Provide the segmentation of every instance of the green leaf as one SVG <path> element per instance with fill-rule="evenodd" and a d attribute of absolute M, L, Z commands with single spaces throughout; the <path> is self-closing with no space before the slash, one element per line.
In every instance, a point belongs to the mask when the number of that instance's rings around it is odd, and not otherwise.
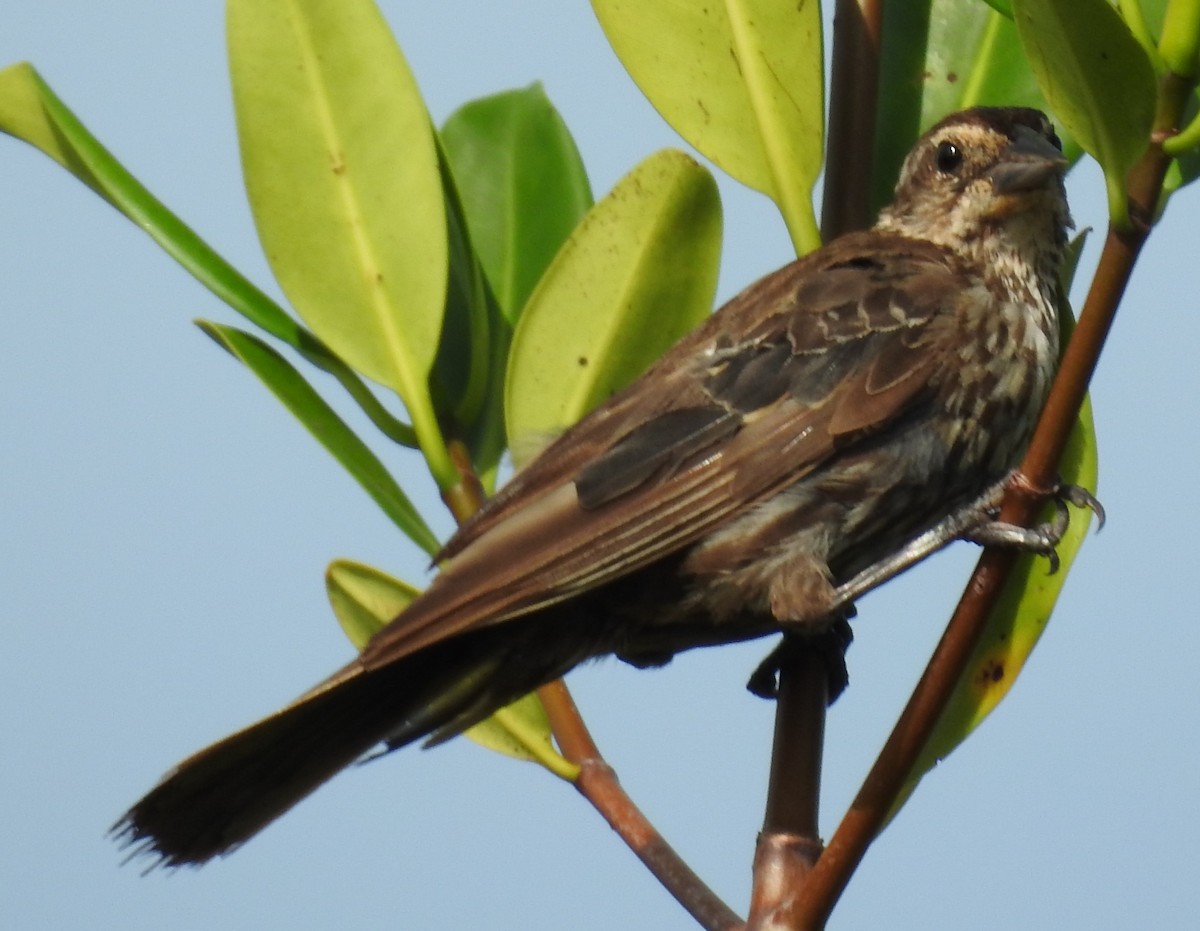
<path fill-rule="evenodd" d="M 903 4 L 891 4 L 884 6 L 884 33 L 888 38 L 881 52 L 881 75 L 876 138 L 876 159 L 872 185 L 873 204 L 878 208 L 890 200 L 900 165 L 916 137 L 948 113 L 978 105 L 1028 106 L 1046 111 L 1050 109 L 1028 64 L 1014 23 L 977 0 L 925 0 Z M 1059 127 L 1065 153 L 1073 162 L 1081 151 L 1070 134 Z"/>
<path fill-rule="evenodd" d="M 491 287 L 507 320 L 514 324 L 537 281 L 592 202 L 590 186 L 574 140 L 539 83 L 524 89 L 508 91 L 470 102 L 452 114 L 440 132 L 464 208 L 472 242 L 479 255 Z"/>
<path fill-rule="evenodd" d="M 528 458 L 528 453 L 634 379 L 665 350 L 709 315 L 715 290 L 721 231 L 719 196 L 713 178 L 693 160 L 677 150 L 664 150 L 643 161 L 589 212 L 541 280 L 519 322 L 510 354 L 505 397 L 509 444 L 518 465 Z"/>
<path fill-rule="evenodd" d="M 1158 51 L 1167 69 L 1177 75 L 1194 79 L 1200 69 L 1200 0 L 1171 0 L 1166 6 L 1162 22 Z"/>
<path fill-rule="evenodd" d="M 774 0 L 728 0 L 711 3 L 682 3 L 677 0 L 593 0 L 593 9 L 621 62 L 665 120 L 699 151 L 739 181 L 770 196 L 780 208 L 798 253 L 804 254 L 821 243 L 811 200 L 812 188 L 821 167 L 823 148 L 823 69 L 820 3 L 781 3 Z"/>
<path fill-rule="evenodd" d="M 274 273 L 296 309 L 317 334 L 354 368 L 398 392 L 407 406 L 419 443 L 440 486 L 449 488 L 459 480 L 439 431 L 427 384 L 440 336 L 448 273 L 446 222 L 437 151 L 427 112 L 403 56 L 371 0 L 230 0 L 227 7 L 229 54 L 244 176 L 259 235 Z"/>
<path fill-rule="evenodd" d="M 363 649 L 374 634 L 403 611 L 419 594 L 418 590 L 378 569 L 349 560 L 336 560 L 326 571 L 326 588 L 331 605 L 346 635 L 359 650 Z M 578 767 L 561 756 L 553 747 L 549 724 L 544 708 L 535 694 L 529 694 L 496 712 L 493 716 L 465 731 L 466 735 L 483 746 L 515 758 L 538 763 L 562 778 L 572 781 L 578 776 Z"/>
<path fill-rule="evenodd" d="M 420 594 L 420 590 L 380 570 L 362 563 L 348 560 L 334 560 L 327 569 L 325 576 L 327 595 L 335 615 L 346 636 L 360 652 L 375 633 L 397 616 Z"/>
<path fill-rule="evenodd" d="M 23 62 L 0 71 L 0 130 L 35 146 L 70 171 L 145 232 L 197 280 L 244 317 L 299 351 L 306 359 L 337 378 L 379 428 L 393 440 L 406 445 L 416 445 L 411 428 L 395 419 L 344 362 L 212 249 L 150 193 L 110 154 L 51 90 L 31 66 Z"/>
<path fill-rule="evenodd" d="M 466 443 L 476 470 L 488 489 L 494 485 L 495 471 L 505 444 L 503 417 L 503 384 L 513 323 L 538 279 L 591 203 L 590 189 L 573 140 L 538 84 L 469 103 L 453 114 L 442 131 L 451 246 L 451 272 L 445 324 L 435 370 L 441 418 L 446 430 Z"/>
<path fill-rule="evenodd" d="M 538 763 L 565 780 L 574 781 L 579 773 L 579 767 L 560 755 L 553 745 L 549 721 L 544 707 L 536 694 L 530 693 L 496 712 L 490 717 L 463 732 L 475 742 L 489 749 L 515 758 Z"/>
<path fill-rule="evenodd" d="M 1148 146 L 1156 108 L 1156 80 L 1152 62 L 1115 10 L 1104 0 L 1013 0 L 1015 21 L 1031 67 L 1058 120 L 1101 165 L 1107 183 L 1110 219 L 1119 229 L 1129 227 L 1125 181 L 1127 173 Z"/>
<path fill-rule="evenodd" d="M 312 388 L 287 360 L 257 337 L 235 328 L 206 321 L 197 321 L 202 330 L 249 368 L 358 482 L 394 523 L 421 548 L 433 556 L 440 548 L 438 540 L 381 462 L 336 413 Z"/>
<path fill-rule="evenodd" d="M 450 267 L 443 327 L 430 382 L 436 410 L 444 433 L 465 443 L 474 469 L 488 490 L 494 486 L 495 473 L 505 445 L 503 422 L 503 377 L 512 331 L 496 304 L 471 238 L 455 181 L 443 150 L 441 160 L 449 243 Z"/>

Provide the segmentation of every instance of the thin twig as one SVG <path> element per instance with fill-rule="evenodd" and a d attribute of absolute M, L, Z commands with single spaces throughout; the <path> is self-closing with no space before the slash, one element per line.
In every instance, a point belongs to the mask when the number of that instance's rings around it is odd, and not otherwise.
<path fill-rule="evenodd" d="M 589 801 L 664 887 L 706 931 L 734 931 L 742 926 L 742 920 L 712 891 L 663 838 L 622 788 L 612 767 L 604 761 L 562 680 L 558 680 L 538 689 L 538 695 L 546 709 L 555 738 L 565 757 L 580 766 L 580 773 L 574 784 L 581 795 Z"/>
<path fill-rule="evenodd" d="M 822 929 L 842 891 L 893 807 L 918 757 L 960 678 L 1017 558 L 1014 552 L 988 549 L 984 553 L 920 682 L 851 807 L 809 877 L 788 927 Z M 1052 484 L 1059 461 L 1137 257 L 1147 237 L 1169 160 L 1161 150 L 1162 135 L 1175 129 L 1194 83 L 1177 76 L 1166 76 L 1160 90 L 1154 142 L 1129 176 L 1128 187 L 1134 230 L 1109 230 L 1097 271 L 1017 481 L 1010 488 L 999 519 L 1028 525 Z"/>

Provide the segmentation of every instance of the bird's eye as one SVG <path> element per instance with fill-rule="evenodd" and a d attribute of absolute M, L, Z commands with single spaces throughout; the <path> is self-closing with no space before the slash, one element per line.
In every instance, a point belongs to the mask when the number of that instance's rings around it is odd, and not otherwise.
<path fill-rule="evenodd" d="M 957 145 L 951 142 L 943 142 L 937 147 L 936 164 L 939 171 L 946 174 L 954 173 L 961 164 L 963 159 L 963 153 Z"/>

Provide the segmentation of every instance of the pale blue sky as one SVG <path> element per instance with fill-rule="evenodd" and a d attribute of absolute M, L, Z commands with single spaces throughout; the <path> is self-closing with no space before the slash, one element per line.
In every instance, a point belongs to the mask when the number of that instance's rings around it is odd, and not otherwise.
<path fill-rule="evenodd" d="M 258 383 L 188 323 L 194 317 L 235 318 L 126 221 L 34 150 L 0 137 L 0 332 L 4 333 L 0 376 L 0 742 L 0 926 L 13 928 L 236 929 L 412 928 L 679 929 L 694 927 L 587 805 L 551 777 L 458 740 L 427 754 L 413 748 L 343 775 L 232 857 L 196 872 L 141 877 L 103 836 L 109 824 L 177 759 L 287 701 L 351 655 L 325 604 L 321 574 L 331 557 L 354 556 L 421 583 L 424 561 Z M 869 854 L 835 916 L 831 928 L 1175 928 L 1194 920 L 1195 870 L 1200 859 L 1199 632 L 1194 604 L 1196 400 L 1200 382 L 1195 235 L 1199 188 L 1178 197 L 1142 259 L 1094 388 L 1108 529 L 1088 541 L 1048 633 L 1012 697 L 972 740 L 933 775 Z M 253 279 L 275 295 L 242 195 L 224 55 L 221 5 L 122 0 L 101 4 L 8 0 L 0 33 L 0 65 L 28 58 L 91 129 L 159 196 Z M 667 837 L 737 910 L 745 910 L 755 832 L 760 824 L 773 709 L 742 689 L 763 643 L 686 656 L 664 672 L 640 673 L 610 661 L 571 676 L 577 700 L 624 783 Z M 679 143 L 621 71 L 584 3 L 384 2 L 383 6 L 439 123 L 465 99 L 541 79 L 575 134 L 598 196 L 651 150 Z M 973 548 L 962 544 L 860 604 L 848 691 L 829 716 L 824 825 L 830 833 L 907 695 L 974 560 Z M 789 259 L 790 244 L 769 202 L 721 178 L 727 220 L 721 298 Z M 1104 227 L 1099 174 L 1084 169 L 1069 184 L 1078 224 Z M 395 469 L 419 486 L 423 507 L 449 529 L 415 460 L 394 458 Z"/>

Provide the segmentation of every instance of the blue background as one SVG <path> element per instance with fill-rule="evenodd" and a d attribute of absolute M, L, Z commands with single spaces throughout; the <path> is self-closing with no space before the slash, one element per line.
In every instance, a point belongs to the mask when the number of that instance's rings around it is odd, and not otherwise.
<path fill-rule="evenodd" d="M 258 382 L 188 323 L 193 316 L 234 317 L 125 220 L 36 151 L 0 138 L 0 649 L 0 926 L 11 928 L 693 928 L 693 924 L 572 790 L 543 773 L 457 740 L 433 752 L 407 751 L 342 775 L 233 857 L 195 872 L 142 877 L 104 837 L 108 825 L 177 759 L 287 701 L 352 655 L 325 603 L 321 572 L 332 557 L 354 557 L 423 583 L 424 561 Z M 1199 639 L 1195 606 L 1197 300 L 1195 215 L 1200 186 L 1177 198 L 1142 258 L 1094 386 L 1108 528 L 1088 541 L 1049 631 L 1013 695 L 981 731 L 933 775 L 869 853 L 835 915 L 831 928 L 1174 928 L 1194 920 L 1196 862 L 1200 862 Z M 65 101 L 134 173 L 222 253 L 276 296 L 242 193 L 218 4 L 118 0 L 103 4 L 8 0 L 0 33 L 0 64 L 29 58 Z M 765 789 L 773 709 L 742 689 L 763 644 L 686 655 L 665 671 L 642 674 L 613 661 L 592 665 L 570 677 L 579 704 L 622 781 L 672 843 L 735 909 L 744 910 Z M 577 138 L 598 197 L 650 151 L 680 143 L 626 77 L 584 4 L 413 3 L 382 3 L 438 123 L 466 99 L 541 79 Z M 829 718 L 824 825 L 831 834 L 931 650 L 977 554 L 964 543 L 861 602 L 850 666 L 852 685 Z M 721 178 L 727 220 L 720 299 L 790 259 L 790 244 L 770 202 Z M 1068 184 L 1079 226 L 1104 227 L 1102 184 L 1095 166 L 1082 166 Z M 415 458 L 391 460 L 443 534 L 451 528 Z"/>

